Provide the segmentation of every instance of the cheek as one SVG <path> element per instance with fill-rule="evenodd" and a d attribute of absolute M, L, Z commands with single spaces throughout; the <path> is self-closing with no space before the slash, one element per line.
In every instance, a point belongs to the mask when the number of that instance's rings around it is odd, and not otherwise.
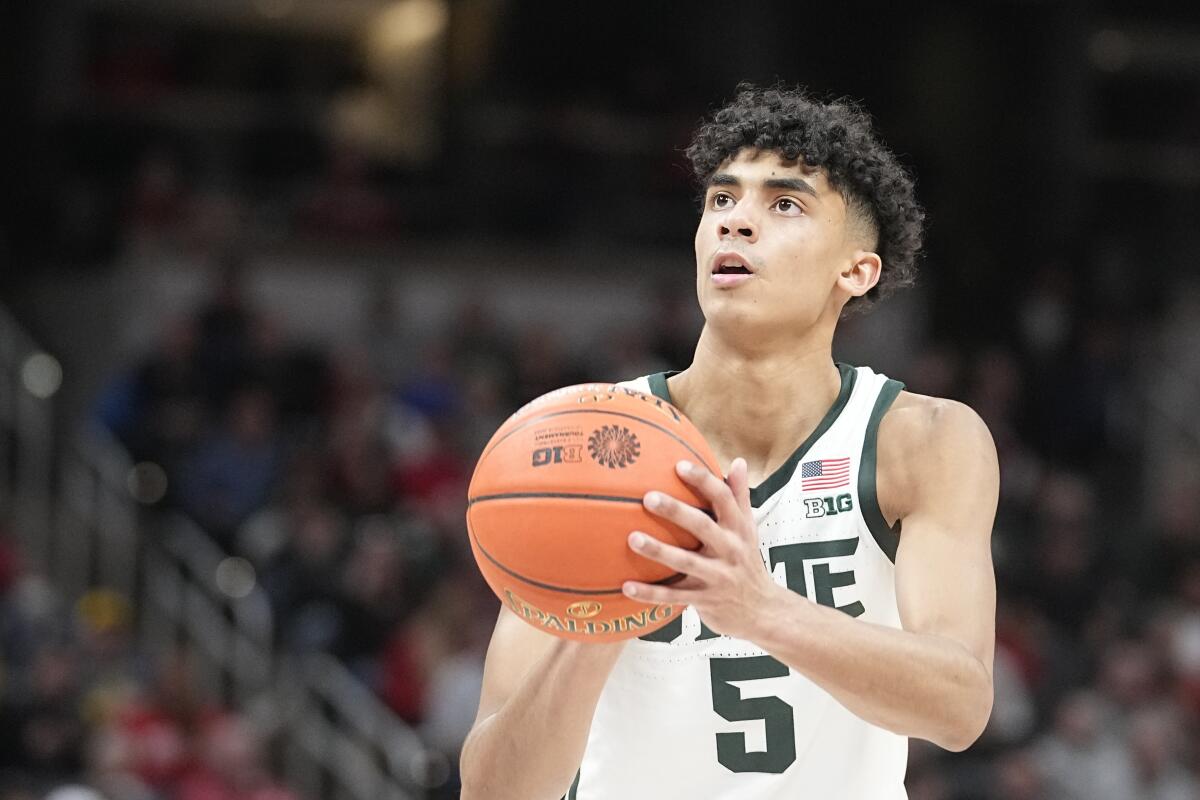
<path fill-rule="evenodd" d="M 799 235 L 791 239 L 781 250 L 782 258 L 780 262 L 783 268 L 779 273 L 786 285 L 772 289 L 772 293 L 781 303 L 805 305 L 811 303 L 823 303 L 837 281 L 838 263 L 836 250 L 828 245 L 819 235 Z"/>
<path fill-rule="evenodd" d="M 785 246 L 791 258 L 789 259 L 795 269 L 803 273 L 806 279 L 823 279 L 826 273 L 834 269 L 840 258 L 840 246 L 826 225 L 811 225 L 798 229 Z"/>
<path fill-rule="evenodd" d="M 703 273 L 707 273 L 710 258 L 718 245 L 713 238 L 703 231 L 697 231 L 694 241 L 695 266 L 698 278 Z"/>
<path fill-rule="evenodd" d="M 694 239 L 694 247 L 698 260 L 707 252 L 710 251 L 713 238 L 710 231 L 711 225 L 708 224 L 707 216 L 701 218 L 696 231 Z"/>

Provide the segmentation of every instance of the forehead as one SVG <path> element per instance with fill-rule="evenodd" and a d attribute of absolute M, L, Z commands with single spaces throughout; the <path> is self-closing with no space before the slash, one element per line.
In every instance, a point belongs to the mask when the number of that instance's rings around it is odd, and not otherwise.
<path fill-rule="evenodd" d="M 772 178 L 800 178 L 813 187 L 820 196 L 829 193 L 837 194 L 829 182 L 827 173 L 823 168 L 810 166 L 801 159 L 784 159 L 778 151 L 743 148 L 716 168 L 714 174 L 731 175 L 743 183 L 759 183 Z"/>

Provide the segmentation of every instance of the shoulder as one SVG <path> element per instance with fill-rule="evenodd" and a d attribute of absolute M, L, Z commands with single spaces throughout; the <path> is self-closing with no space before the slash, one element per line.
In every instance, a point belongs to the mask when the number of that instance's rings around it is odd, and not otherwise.
<path fill-rule="evenodd" d="M 881 509 L 889 523 L 905 516 L 928 498 L 941 495 L 950 490 L 995 493 L 998 489 L 998 463 L 995 445 L 986 424 L 972 408 L 958 401 L 902 391 L 881 420 L 878 435 L 878 479 Z"/>
<path fill-rule="evenodd" d="M 924 449 L 960 446 L 987 446 L 995 450 L 989 430 L 979 415 L 968 405 L 951 399 L 922 395 L 906 391 L 901 391 L 880 424 L 881 445 L 885 437 L 891 447 Z"/>

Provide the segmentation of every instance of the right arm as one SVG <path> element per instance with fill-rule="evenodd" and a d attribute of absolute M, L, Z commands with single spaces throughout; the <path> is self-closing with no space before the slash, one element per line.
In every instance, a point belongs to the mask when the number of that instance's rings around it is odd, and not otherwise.
<path fill-rule="evenodd" d="M 592 718 L 605 683 L 625 643 L 586 643 L 561 639 L 535 629 L 503 607 L 487 652 L 478 716 L 461 752 L 462 800 L 558 800 L 568 791 L 584 754 Z"/>

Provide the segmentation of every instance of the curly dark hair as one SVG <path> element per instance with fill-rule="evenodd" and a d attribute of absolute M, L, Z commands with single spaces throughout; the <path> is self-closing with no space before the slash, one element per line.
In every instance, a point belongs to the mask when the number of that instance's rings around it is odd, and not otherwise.
<path fill-rule="evenodd" d="M 782 87 L 761 88 L 745 83 L 739 84 L 735 100 L 717 111 L 699 127 L 685 152 L 702 189 L 720 166 L 746 148 L 778 152 L 786 161 L 801 158 L 806 165 L 824 169 L 832 186 L 843 196 L 849 209 L 870 224 L 878 238 L 876 248 L 884 266 L 879 282 L 864 298 L 852 298 L 847 308 L 866 306 L 915 281 L 916 258 L 921 246 L 925 213 L 915 199 L 913 179 L 893 154 L 876 138 L 869 115 L 855 102 L 841 98 L 825 102 L 814 99 L 802 89 Z"/>

